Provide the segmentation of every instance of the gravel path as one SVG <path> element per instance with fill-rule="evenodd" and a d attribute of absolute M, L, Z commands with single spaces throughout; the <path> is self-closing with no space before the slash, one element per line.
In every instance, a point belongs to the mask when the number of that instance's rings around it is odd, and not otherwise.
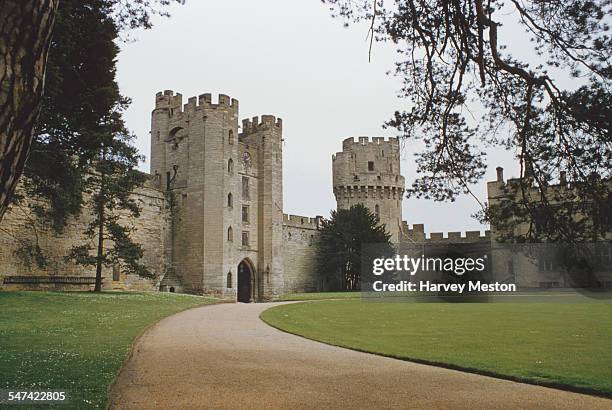
<path fill-rule="evenodd" d="M 110 394 L 111 408 L 126 409 L 264 408 L 368 408 L 537 409 L 612 409 L 612 400 L 604 399 L 397 360 L 326 345 L 279 331 L 263 323 L 258 317 L 260 313 L 275 304 L 239 304 L 214 305 L 190 310 L 166 318 L 147 331 L 137 342 L 133 354 L 121 372 Z"/>

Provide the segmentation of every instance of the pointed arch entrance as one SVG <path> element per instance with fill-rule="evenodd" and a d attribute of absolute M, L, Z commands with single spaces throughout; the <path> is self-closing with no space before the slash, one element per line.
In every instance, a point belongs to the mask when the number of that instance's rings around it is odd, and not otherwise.
<path fill-rule="evenodd" d="M 238 275 L 237 280 L 238 292 L 237 296 L 238 302 L 248 303 L 253 301 L 253 291 L 254 269 L 252 263 L 247 259 L 243 259 L 238 266 Z"/>

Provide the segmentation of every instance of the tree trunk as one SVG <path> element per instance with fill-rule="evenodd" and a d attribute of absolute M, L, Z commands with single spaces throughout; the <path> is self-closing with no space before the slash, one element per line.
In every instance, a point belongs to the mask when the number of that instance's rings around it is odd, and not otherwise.
<path fill-rule="evenodd" d="M 28 156 L 32 139 L 32 133 L 38 114 L 42 98 L 46 62 L 52 30 L 59 0 L 0 0 L 0 222 L 12 197 Z"/>
<path fill-rule="evenodd" d="M 102 288 L 102 273 L 103 263 L 104 241 L 104 211 L 103 208 L 99 216 L 100 217 L 100 221 L 98 229 L 98 244 L 97 251 L 96 270 L 96 274 L 94 292 L 101 292 Z"/>
<path fill-rule="evenodd" d="M 104 236 L 105 214 L 105 179 L 103 173 L 100 180 L 100 194 L 98 199 L 99 203 L 97 204 L 98 208 L 98 245 L 97 249 L 96 272 L 96 276 L 94 292 L 101 292 L 102 288 L 102 273 L 104 254 Z M 103 154 L 103 159 L 105 159 L 106 150 Z"/>

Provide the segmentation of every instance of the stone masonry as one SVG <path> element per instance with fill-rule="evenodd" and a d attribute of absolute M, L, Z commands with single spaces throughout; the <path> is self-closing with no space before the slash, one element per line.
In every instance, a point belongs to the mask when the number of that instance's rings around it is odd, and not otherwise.
<path fill-rule="evenodd" d="M 399 243 L 402 230 L 402 201 L 405 189 L 405 181 L 400 171 L 400 151 L 399 140 L 395 138 L 386 139 L 377 137 L 371 139 L 367 137 L 359 137 L 358 139 L 348 138 L 344 140 L 342 146 L 343 150 L 332 157 L 333 181 L 333 191 L 336 198 L 338 209 L 348 209 L 355 204 L 360 203 L 366 206 L 379 217 L 380 223 L 385 225 L 388 232 L 392 235 L 391 242 Z"/>
<path fill-rule="evenodd" d="M 156 275 L 152 281 L 125 274 L 119 266 L 104 270 L 104 289 L 140 289 L 213 295 L 243 302 L 272 300 L 285 293 L 323 290 L 326 284 L 316 273 L 316 247 L 322 218 L 283 214 L 282 160 L 282 121 L 271 114 L 239 121 L 239 101 L 222 94 L 214 102 L 211 93 L 189 98 L 185 104 L 181 94 L 169 90 L 157 93 L 151 117 L 151 174 L 146 184 L 132 194 L 143 207 L 140 218 L 125 217 L 123 222 L 135 228 L 133 239 L 144 247 L 144 262 Z M 400 169 L 400 147 L 398 138 L 345 138 L 341 151 L 332 156 L 333 192 L 340 210 L 360 203 L 368 207 L 392 235 L 392 242 L 419 255 L 428 250 L 437 254 L 488 255 L 488 272 L 498 281 L 515 283 L 522 288 L 573 286 L 572 278 L 550 259 L 550 252 L 535 254 L 516 252 L 497 243 L 495 227 L 483 235 L 478 231 L 425 234 L 424 224 L 409 225 L 402 218 L 402 200 L 405 193 L 405 181 Z M 33 217 L 26 206 L 14 205 L 5 216 L 0 231 L 0 290 L 28 289 L 91 290 L 96 272 L 63 260 L 69 249 L 87 240 L 82 234 L 92 214 L 85 208 L 80 216 L 71 219 L 63 234 L 57 235 L 49 230 L 32 228 Z M 36 241 L 49 257 L 49 264 L 44 268 L 25 263 L 16 255 L 26 242 Z M 489 203 L 513 199 L 508 193 L 513 181 L 503 181 L 503 171 L 499 168 L 497 181 L 488 182 Z M 608 246 L 594 248 L 601 266 L 611 266 L 612 252 Z M 612 286 L 612 271 L 597 272 L 592 282 L 599 286 Z"/>
<path fill-rule="evenodd" d="M 77 218 L 70 218 L 62 234 L 57 234 L 51 229 L 34 223 L 36 219 L 26 203 L 12 205 L 4 216 L 0 229 L 0 290 L 88 290 L 94 287 L 95 269 L 83 267 L 63 259 L 72 247 L 89 243 L 93 249 L 97 245 L 83 234 L 93 216 L 86 207 Z M 164 252 L 170 223 L 164 195 L 148 181 L 145 185 L 132 194 L 141 208 L 140 217 L 136 219 L 126 216 L 122 217 L 120 221 L 135 228 L 132 234 L 134 241 L 143 245 L 144 251 L 143 262 L 156 276 L 155 280 L 144 279 L 134 275 L 128 275 L 118 266 L 103 269 L 103 290 L 123 289 L 128 290 L 146 290 L 157 289 L 161 278 L 168 267 Z M 47 258 L 47 265 L 41 268 L 33 261 L 26 263 L 16 253 L 25 246 L 38 244 Z"/>

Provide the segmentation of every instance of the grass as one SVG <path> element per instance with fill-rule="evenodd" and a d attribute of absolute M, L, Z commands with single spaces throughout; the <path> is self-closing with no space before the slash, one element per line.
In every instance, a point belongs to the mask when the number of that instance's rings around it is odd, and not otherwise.
<path fill-rule="evenodd" d="M 0 389 L 66 390 L 70 397 L 69 405 L 61 408 L 105 408 L 107 400 L 107 390 L 128 354 L 135 338 L 149 325 L 164 317 L 183 310 L 217 301 L 210 298 L 164 293 L 104 293 L 0 292 Z"/>
<path fill-rule="evenodd" d="M 338 299 L 352 299 L 361 297 L 361 292 L 357 291 L 355 292 L 328 292 L 306 293 L 293 293 L 282 296 L 279 300 L 282 301 L 304 301 L 315 300 Z"/>
<path fill-rule="evenodd" d="M 608 300 L 584 302 L 585 298 L 577 298 L 581 302 L 549 303 L 400 303 L 365 302 L 358 300 L 339 300 L 292 304 L 272 308 L 262 313 L 261 317 L 266 323 L 285 331 L 330 344 L 398 358 L 436 364 L 542 384 L 569 388 L 612 396 L 612 303 Z"/>

